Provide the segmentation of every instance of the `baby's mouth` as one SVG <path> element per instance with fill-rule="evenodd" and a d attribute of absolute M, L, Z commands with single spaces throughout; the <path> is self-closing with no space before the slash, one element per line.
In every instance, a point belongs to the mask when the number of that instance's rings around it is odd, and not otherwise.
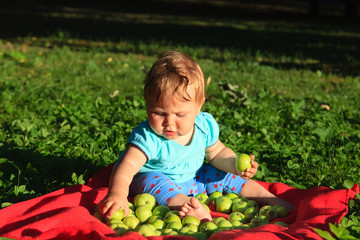
<path fill-rule="evenodd" d="M 177 133 L 174 131 L 165 131 L 165 134 L 168 136 L 173 136 Z"/>

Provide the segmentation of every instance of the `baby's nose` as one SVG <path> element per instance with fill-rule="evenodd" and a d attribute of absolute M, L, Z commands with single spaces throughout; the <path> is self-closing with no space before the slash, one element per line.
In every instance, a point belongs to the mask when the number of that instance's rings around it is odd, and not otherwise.
<path fill-rule="evenodd" d="M 168 126 L 173 126 L 175 121 L 174 122 L 174 118 L 171 116 L 167 116 L 165 120 L 165 125 Z"/>

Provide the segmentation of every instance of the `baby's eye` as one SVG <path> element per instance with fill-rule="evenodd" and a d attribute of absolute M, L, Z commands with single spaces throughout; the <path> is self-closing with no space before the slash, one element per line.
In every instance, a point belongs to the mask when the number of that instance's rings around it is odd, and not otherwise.
<path fill-rule="evenodd" d="M 154 114 L 160 116 L 164 116 L 166 114 L 159 112 L 154 112 Z"/>
<path fill-rule="evenodd" d="M 185 114 L 176 114 L 178 118 L 179 116 L 180 118 L 185 116 Z"/>

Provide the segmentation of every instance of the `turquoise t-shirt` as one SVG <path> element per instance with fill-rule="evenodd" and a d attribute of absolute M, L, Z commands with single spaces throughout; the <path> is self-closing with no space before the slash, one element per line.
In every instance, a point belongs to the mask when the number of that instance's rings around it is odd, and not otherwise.
<path fill-rule="evenodd" d="M 144 172 L 159 171 L 166 175 L 171 179 L 180 183 L 187 181 L 195 177 L 198 170 L 203 165 L 205 154 L 205 149 L 215 144 L 219 137 L 219 126 L 211 114 L 202 112 L 196 117 L 195 124 L 195 130 L 190 144 L 185 146 L 181 145 L 174 141 L 165 138 L 156 134 L 151 128 L 147 120 L 139 124 L 133 131 L 128 142 L 133 144 L 140 148 L 145 154 L 148 160 L 139 171 L 140 173 Z"/>

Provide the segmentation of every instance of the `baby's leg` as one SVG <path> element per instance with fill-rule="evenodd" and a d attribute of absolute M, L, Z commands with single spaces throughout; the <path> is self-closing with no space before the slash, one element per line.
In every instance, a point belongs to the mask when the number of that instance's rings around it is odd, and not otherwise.
<path fill-rule="evenodd" d="M 138 194 L 144 193 L 148 193 L 154 196 L 156 200 L 156 205 L 167 205 L 170 200 L 177 195 L 182 193 L 176 184 L 176 183 L 170 180 L 169 177 L 159 172 L 146 172 L 148 173 L 143 173 L 135 175 L 129 189 L 130 191 L 130 196 L 133 197 Z"/>
<path fill-rule="evenodd" d="M 169 179 L 166 175 L 158 172 L 151 172 L 147 173 L 137 174 L 134 179 L 130 188 L 131 196 L 134 196 L 141 193 L 146 192 L 151 194 L 156 198 L 157 204 L 162 205 L 166 205 L 170 208 L 175 210 L 179 210 L 179 213 L 182 217 L 187 215 L 191 215 L 195 216 L 200 219 L 211 219 L 210 213 L 208 211 L 197 199 L 191 201 L 187 194 L 196 194 L 197 192 L 191 187 L 194 187 L 194 181 L 184 182 L 186 183 L 177 184 Z"/>
<path fill-rule="evenodd" d="M 190 198 L 184 194 L 179 194 L 171 199 L 168 204 L 167 206 L 171 208 L 179 209 L 179 214 L 182 218 L 189 215 L 194 216 L 201 220 L 206 220 L 210 221 L 212 219 L 210 214 L 207 208 L 200 203 L 198 199 L 194 197 Z M 180 210 L 179 208 L 180 205 Z"/>
<path fill-rule="evenodd" d="M 284 200 L 277 197 L 268 191 L 255 181 L 249 179 L 243 187 L 239 195 L 256 201 L 259 205 L 281 205 L 285 207 L 290 210 L 295 210 L 295 207 L 290 203 Z"/>

